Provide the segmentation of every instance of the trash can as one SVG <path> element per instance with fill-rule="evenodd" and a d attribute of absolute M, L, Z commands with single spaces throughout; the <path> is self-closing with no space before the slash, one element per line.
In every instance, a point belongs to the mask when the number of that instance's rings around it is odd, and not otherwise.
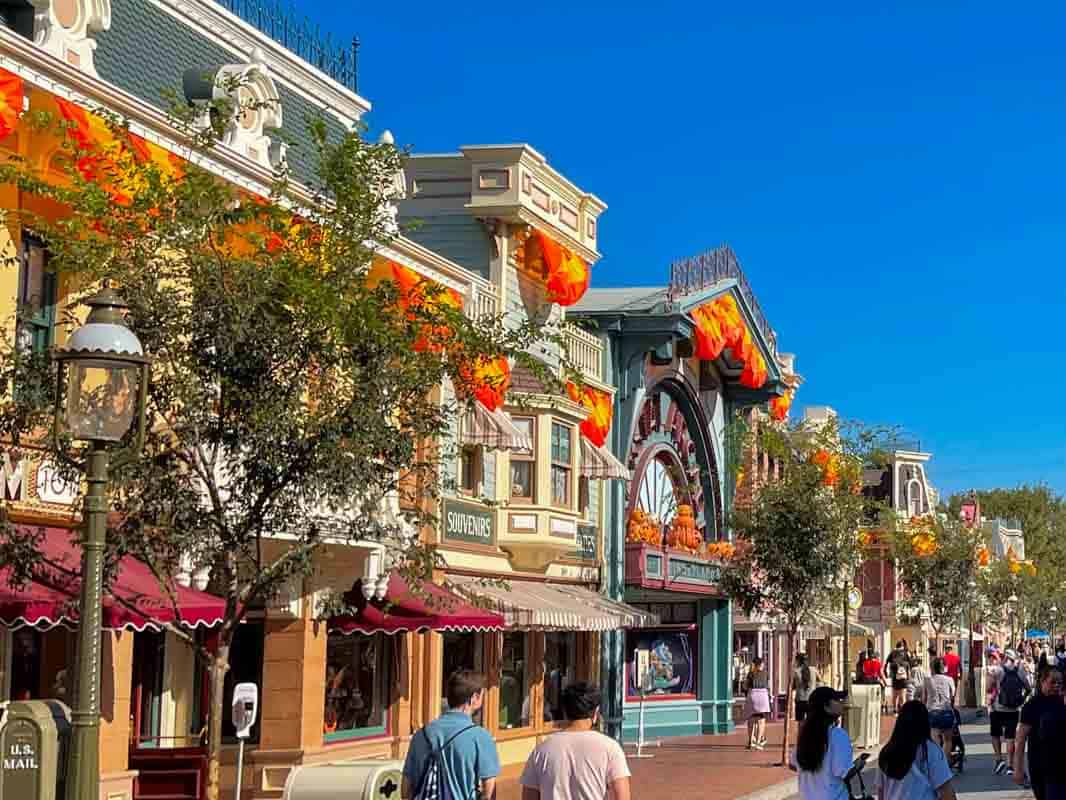
<path fill-rule="evenodd" d="M 402 776 L 402 761 L 369 759 L 352 761 L 296 766 L 291 770 L 284 787 L 282 800 L 400 800 Z"/>
<path fill-rule="evenodd" d="M 865 749 L 876 748 L 880 743 L 880 727 L 883 690 L 880 685 L 852 685 L 846 711 L 847 715 L 848 731 L 854 747 Z"/>

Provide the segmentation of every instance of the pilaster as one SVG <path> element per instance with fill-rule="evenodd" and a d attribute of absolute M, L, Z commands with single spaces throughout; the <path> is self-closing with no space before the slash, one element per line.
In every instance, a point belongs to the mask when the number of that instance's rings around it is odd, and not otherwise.
<path fill-rule="evenodd" d="M 129 751 L 133 662 L 133 642 L 135 634 L 131 631 L 104 631 L 101 635 L 101 710 L 99 754 L 99 771 L 103 777 L 111 773 L 125 773 L 129 766 L 128 755 Z"/>

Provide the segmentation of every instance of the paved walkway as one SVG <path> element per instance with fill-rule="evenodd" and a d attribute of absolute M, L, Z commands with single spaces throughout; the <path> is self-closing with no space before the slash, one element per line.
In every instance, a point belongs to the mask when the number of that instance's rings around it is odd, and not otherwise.
<path fill-rule="evenodd" d="M 653 758 L 635 759 L 633 746 L 625 746 L 632 774 L 632 795 L 640 800 L 734 800 L 753 794 L 759 795 L 761 800 L 784 799 L 794 790 L 794 773 L 779 765 L 783 724 L 776 723 L 767 726 L 768 745 L 764 751 L 747 751 L 747 728 L 741 728 L 731 735 L 674 738 L 664 739 L 660 747 L 647 749 Z M 498 800 L 520 800 L 521 789 L 517 782 L 523 765 L 511 765 L 505 769 L 498 784 Z M 882 719 L 882 742 L 886 741 L 895 720 L 891 716 Z M 792 737 L 794 743 L 795 728 L 793 724 Z"/>

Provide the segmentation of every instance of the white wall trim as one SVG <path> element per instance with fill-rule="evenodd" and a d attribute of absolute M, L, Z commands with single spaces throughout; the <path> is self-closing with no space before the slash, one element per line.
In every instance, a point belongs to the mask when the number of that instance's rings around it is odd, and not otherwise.
<path fill-rule="evenodd" d="M 324 106 L 349 128 L 372 108 L 367 100 L 312 66 L 264 33 L 215 3 L 203 0 L 150 0 L 151 3 L 187 26 L 195 27 L 216 43 L 230 50 L 244 60 L 249 59 L 256 48 L 262 49 L 265 61 L 272 71 L 286 86 L 317 106 Z M 213 65 L 188 65 L 192 67 Z"/>

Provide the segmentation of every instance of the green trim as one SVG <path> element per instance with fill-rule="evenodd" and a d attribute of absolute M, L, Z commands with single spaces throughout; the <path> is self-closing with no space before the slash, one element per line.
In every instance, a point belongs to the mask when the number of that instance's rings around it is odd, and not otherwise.
<path fill-rule="evenodd" d="M 324 743 L 330 743 L 356 740 L 386 735 L 387 729 L 387 722 L 380 725 L 372 727 L 339 731 L 335 731 L 330 733 L 324 733 Z"/>

